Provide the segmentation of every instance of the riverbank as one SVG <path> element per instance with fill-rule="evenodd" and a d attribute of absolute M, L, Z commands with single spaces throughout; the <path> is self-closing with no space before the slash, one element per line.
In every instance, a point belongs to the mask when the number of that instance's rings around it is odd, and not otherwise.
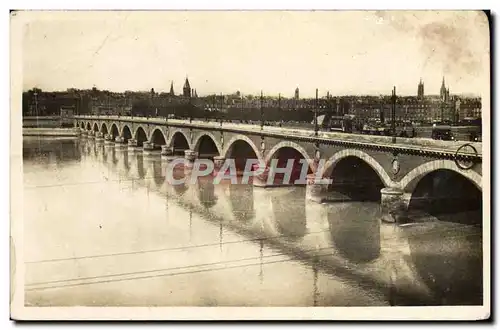
<path fill-rule="evenodd" d="M 23 128 L 23 136 L 43 136 L 66 137 L 77 137 L 79 134 L 79 130 L 74 128 Z"/>

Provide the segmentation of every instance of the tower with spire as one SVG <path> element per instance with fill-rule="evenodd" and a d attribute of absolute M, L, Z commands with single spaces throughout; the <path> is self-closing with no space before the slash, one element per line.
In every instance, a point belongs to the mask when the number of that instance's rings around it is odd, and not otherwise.
<path fill-rule="evenodd" d="M 171 84 L 169 94 L 171 96 L 175 96 L 173 85 L 173 81 L 171 81 Z"/>
<path fill-rule="evenodd" d="M 191 92 L 192 92 L 188 78 L 186 77 L 185 83 L 183 87 L 183 96 L 189 98 L 191 97 Z"/>
<path fill-rule="evenodd" d="M 442 101 L 447 102 L 449 99 L 449 87 L 448 89 L 446 88 L 445 79 L 443 75 L 442 84 L 440 90 L 440 97 Z"/>
<path fill-rule="evenodd" d="M 418 85 L 418 91 L 417 96 L 419 100 L 423 100 L 424 98 L 424 84 L 421 78 L 420 77 L 420 81 Z"/>
<path fill-rule="evenodd" d="M 295 99 L 298 100 L 299 98 L 299 90 L 298 86 L 295 90 Z"/>

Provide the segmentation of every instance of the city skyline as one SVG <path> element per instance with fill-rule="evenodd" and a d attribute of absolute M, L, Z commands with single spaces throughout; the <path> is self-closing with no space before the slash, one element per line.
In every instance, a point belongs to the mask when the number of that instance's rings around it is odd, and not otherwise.
<path fill-rule="evenodd" d="M 115 91 L 104 89 L 100 89 L 96 86 L 91 87 L 81 88 L 67 87 L 66 89 L 54 90 L 41 90 L 45 92 L 67 93 L 69 90 L 90 91 L 94 87 L 101 92 L 106 91 L 117 94 L 122 94 L 130 92 L 133 93 L 150 93 L 152 89 L 146 90 L 131 90 Z M 357 96 L 362 97 L 366 96 L 368 97 L 388 96 L 392 95 L 388 93 L 384 94 L 381 93 L 377 94 L 341 94 L 335 95 L 327 91 L 323 94 L 318 94 L 318 98 L 333 97 L 355 97 Z M 285 93 L 279 92 L 276 94 L 266 94 L 263 90 L 261 95 L 265 98 L 276 98 L 280 97 L 284 99 L 293 99 L 294 97 L 293 93 Z M 250 96 L 255 97 L 259 97 L 261 93 L 254 94 L 246 93 L 243 91 L 238 90 L 227 93 L 223 93 L 224 96 L 234 95 L 239 92 L 242 98 Z M 482 95 L 468 92 L 460 93 L 454 93 L 450 91 L 450 96 L 457 96 L 477 98 L 481 98 Z M 440 96 L 440 91 L 432 91 L 430 92 L 424 93 L 424 97 L 434 96 L 432 97 Z M 200 93 L 194 97 L 206 97 L 219 95 L 222 93 L 214 93 L 208 94 Z M 157 90 L 153 87 L 154 92 L 157 94 L 171 94 L 170 89 L 168 93 L 165 89 Z M 418 91 L 413 94 L 397 94 L 397 96 L 404 97 L 418 97 Z M 182 96 L 182 88 L 180 88 L 178 92 L 176 92 L 174 87 L 174 96 Z M 29 92 L 30 90 L 39 89 L 36 85 L 22 91 L 25 92 Z M 310 99 L 316 96 L 309 96 L 305 98 L 300 96 L 300 99 Z M 300 90 L 299 86 L 295 87 Z"/>
<path fill-rule="evenodd" d="M 426 95 L 438 95 L 442 77 L 446 76 L 446 84 L 452 94 L 467 94 L 482 95 L 488 85 L 489 69 L 489 54 L 488 23 L 483 13 L 475 12 L 302 12 L 71 12 L 48 12 L 25 25 L 23 37 L 23 90 L 39 87 L 43 90 L 89 89 L 93 87 L 114 92 L 154 90 L 158 92 L 169 92 L 171 80 L 177 95 L 181 92 L 183 81 L 187 77 L 200 96 L 215 94 L 231 94 L 238 90 L 244 94 L 259 95 L 261 90 L 268 95 L 292 97 L 296 86 L 300 88 L 301 97 L 313 98 L 317 87 L 320 95 L 387 95 L 394 85 L 399 95 L 416 95 L 419 79 L 424 80 Z"/>

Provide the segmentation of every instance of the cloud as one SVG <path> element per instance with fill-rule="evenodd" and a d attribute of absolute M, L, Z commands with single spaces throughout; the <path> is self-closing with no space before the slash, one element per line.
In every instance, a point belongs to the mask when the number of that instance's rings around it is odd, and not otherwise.
<path fill-rule="evenodd" d="M 464 23 L 462 17 L 458 17 L 444 21 L 437 21 L 426 24 L 421 27 L 418 32 L 418 36 L 421 41 L 421 48 L 430 61 L 437 61 L 443 63 L 443 74 L 466 75 L 476 75 L 482 71 L 482 58 L 476 55 L 479 49 L 475 49 L 473 44 L 470 41 L 470 32 Z"/>
<path fill-rule="evenodd" d="M 460 11 L 378 11 L 374 13 L 376 20 L 391 27 L 395 30 L 420 43 L 420 49 L 425 59 L 424 67 L 442 67 L 443 74 L 459 77 L 470 75 L 478 76 L 483 73 L 484 64 L 484 54 L 485 42 L 488 38 L 487 18 L 482 12 Z"/>

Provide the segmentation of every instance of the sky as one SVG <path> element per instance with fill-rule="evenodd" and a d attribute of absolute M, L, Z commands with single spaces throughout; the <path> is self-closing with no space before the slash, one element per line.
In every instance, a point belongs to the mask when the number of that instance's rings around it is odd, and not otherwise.
<path fill-rule="evenodd" d="M 390 94 L 394 85 L 399 95 L 416 95 L 419 79 L 424 81 L 426 94 L 438 94 L 443 75 L 452 94 L 464 93 L 483 94 L 489 83 L 489 31 L 487 17 L 479 12 L 439 11 L 266 11 L 203 11 L 160 11 L 139 12 L 135 11 L 61 12 L 22 12 L 14 18 L 22 21 L 22 70 L 24 90 L 36 87 L 46 90 L 65 90 L 69 88 L 98 88 L 121 92 L 127 90 L 143 90 L 168 91 L 173 80 L 175 93 L 180 93 L 186 76 L 199 95 L 240 92 L 244 94 L 258 94 L 292 96 L 296 87 L 300 89 L 301 97 L 314 96 L 316 87 L 321 95 L 368 95 Z"/>

